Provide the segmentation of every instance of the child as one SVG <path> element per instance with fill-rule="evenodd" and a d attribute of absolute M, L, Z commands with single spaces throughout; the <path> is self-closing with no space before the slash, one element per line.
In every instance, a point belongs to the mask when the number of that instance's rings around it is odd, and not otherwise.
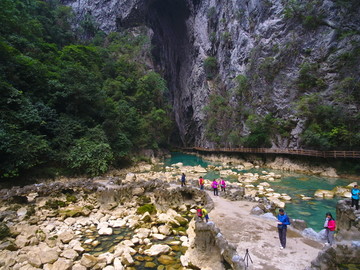
<path fill-rule="evenodd" d="M 209 219 L 208 213 L 206 209 L 203 207 L 202 209 L 203 215 L 205 218 L 205 222 L 207 223 Z"/>
<path fill-rule="evenodd" d="M 202 176 L 200 176 L 199 181 L 200 190 L 204 190 L 204 178 L 203 180 Z"/>
<path fill-rule="evenodd" d="M 203 218 L 205 218 L 205 221 L 208 222 L 209 218 L 207 210 L 205 209 L 203 203 L 202 205 L 198 207 L 197 212 L 197 216 L 199 220 L 203 221 Z"/>

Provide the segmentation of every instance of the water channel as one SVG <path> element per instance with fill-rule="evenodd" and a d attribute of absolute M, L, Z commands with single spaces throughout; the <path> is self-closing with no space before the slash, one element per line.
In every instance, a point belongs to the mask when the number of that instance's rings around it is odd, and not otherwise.
<path fill-rule="evenodd" d="M 309 227 L 313 228 L 315 231 L 319 231 L 323 229 L 323 224 L 326 211 L 327 212 L 331 212 L 335 218 L 336 216 L 336 202 L 343 198 L 337 197 L 330 199 L 322 199 L 314 198 L 314 192 L 319 189 L 331 190 L 337 186 L 346 186 L 355 181 L 349 179 L 321 177 L 314 175 L 299 174 L 291 172 L 274 170 L 270 170 L 266 168 L 258 168 L 260 169 L 243 170 L 241 171 L 233 170 L 242 173 L 249 172 L 262 174 L 261 172 L 265 170 L 271 172 L 282 175 L 282 178 L 269 183 L 272 189 L 279 193 L 286 193 L 292 197 L 291 202 L 287 202 L 285 209 L 288 215 L 292 218 L 301 219 L 306 221 Z M 184 166 L 197 166 L 199 165 L 205 168 L 209 165 L 222 165 L 211 162 L 208 162 L 200 157 L 193 155 L 174 152 L 171 157 L 164 161 L 165 166 L 169 166 L 178 162 L 182 162 Z M 209 171 L 203 176 L 206 179 L 212 180 L 219 177 L 219 171 Z M 313 198 L 314 199 L 304 201 L 300 198 L 300 194 Z M 255 185 L 265 180 L 260 180 L 253 185 Z M 225 179 L 229 181 L 235 181 L 230 178 Z"/>

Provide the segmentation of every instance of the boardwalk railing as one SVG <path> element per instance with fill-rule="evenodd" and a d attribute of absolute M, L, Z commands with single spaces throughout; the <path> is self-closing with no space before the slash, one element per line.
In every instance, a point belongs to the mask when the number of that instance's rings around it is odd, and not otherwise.
<path fill-rule="evenodd" d="M 297 155 L 308 156 L 328 158 L 360 158 L 360 151 L 327 151 L 307 150 L 299 149 L 301 150 L 289 149 L 283 149 L 261 148 L 212 148 L 190 147 L 184 147 L 180 149 L 187 150 L 205 152 L 217 152 L 240 153 L 261 153 L 278 154 Z"/>

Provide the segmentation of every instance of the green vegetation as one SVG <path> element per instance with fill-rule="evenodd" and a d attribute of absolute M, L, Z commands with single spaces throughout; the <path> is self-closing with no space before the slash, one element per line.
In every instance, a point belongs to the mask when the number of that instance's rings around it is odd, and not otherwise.
<path fill-rule="evenodd" d="M 353 115 L 347 106 L 337 105 L 326 105 L 318 94 L 311 94 L 313 95 L 303 96 L 297 103 L 297 111 L 299 116 L 307 119 L 306 123 L 306 129 L 302 135 L 302 139 L 304 146 L 311 149 L 326 150 L 351 150 L 360 148 L 360 132 L 358 124 L 360 117 L 359 113 Z"/>
<path fill-rule="evenodd" d="M 52 209 L 55 210 L 61 207 L 63 207 L 67 206 L 67 203 L 63 201 L 59 200 L 53 200 L 51 199 L 47 201 L 46 202 L 44 207 L 48 209 Z"/>
<path fill-rule="evenodd" d="M 250 88 L 250 86 L 248 78 L 244 75 L 238 75 L 235 79 L 237 84 L 236 93 L 239 97 L 246 96 L 248 96 Z"/>
<path fill-rule="evenodd" d="M 207 15 L 208 19 L 212 20 L 216 18 L 216 8 L 214 7 L 210 7 L 208 10 Z"/>
<path fill-rule="evenodd" d="M 227 31 L 221 34 L 221 38 L 224 42 L 226 44 L 231 42 L 232 41 L 232 37 L 230 33 Z"/>
<path fill-rule="evenodd" d="M 288 0 L 290 1 L 285 1 L 284 6 L 284 14 L 285 18 L 298 20 L 302 23 L 305 28 L 310 30 L 315 29 L 320 25 L 323 24 L 323 15 L 319 8 L 320 4 L 319 0 L 302 1 L 296 0 Z"/>
<path fill-rule="evenodd" d="M 66 202 L 69 203 L 76 203 L 77 201 L 77 199 L 75 195 L 71 194 L 66 194 Z"/>
<path fill-rule="evenodd" d="M 137 212 L 135 213 L 139 214 L 143 214 L 147 212 L 150 214 L 152 214 L 156 213 L 156 207 L 152 204 L 145 204 L 145 205 L 138 207 Z"/>
<path fill-rule="evenodd" d="M 10 178 L 24 175 L 46 167 L 48 175 L 51 171 L 53 176 L 59 173 L 97 175 L 107 171 L 110 166 L 119 166 L 128 160 L 130 155 L 142 148 L 157 148 L 167 146 L 172 124 L 170 117 L 170 110 L 163 97 L 167 90 L 165 82 L 159 74 L 146 70 L 145 66 L 136 61 L 140 56 L 148 54 L 148 40 L 145 35 L 133 35 L 129 33 L 112 33 L 107 36 L 98 29 L 91 16 L 86 16 L 77 29 L 70 28 L 73 15 L 70 8 L 62 6 L 55 0 L 49 1 L 31 0 L 27 1 L 15 0 L 1 0 L 0 5 L 0 85 L 1 89 L 0 98 L 0 178 Z M 78 37 L 86 38 L 82 42 Z"/>
<path fill-rule="evenodd" d="M 205 136 L 211 141 L 215 143 L 220 146 L 224 146 L 228 140 L 229 133 L 231 132 L 230 125 L 231 127 L 231 118 L 232 110 L 228 103 L 227 98 L 217 94 L 213 94 L 209 96 L 210 101 L 208 105 L 204 109 L 206 113 L 207 117 L 206 126 L 206 132 Z"/>
<path fill-rule="evenodd" d="M 268 57 L 264 59 L 259 66 L 259 73 L 264 77 L 267 82 L 273 82 L 273 81 L 275 77 L 280 71 L 282 67 L 283 63 L 280 61 L 279 61 L 272 57 Z"/>
<path fill-rule="evenodd" d="M 204 69 L 206 76 L 207 79 L 210 80 L 214 79 L 217 74 L 218 69 L 217 62 L 217 61 L 215 57 L 209 57 L 204 60 Z"/>
<path fill-rule="evenodd" d="M 4 223 L 2 222 L 0 222 L 0 240 L 5 239 L 3 238 L 11 236 L 9 227 Z"/>
<path fill-rule="evenodd" d="M 304 91 L 309 90 L 313 88 L 323 89 L 326 86 L 324 82 L 321 78 L 318 72 L 319 67 L 318 64 L 309 63 L 305 62 L 300 67 L 299 75 L 297 84 L 300 89 Z"/>
<path fill-rule="evenodd" d="M 242 138 L 242 144 L 246 147 L 256 148 L 259 147 L 271 147 L 271 143 L 270 140 L 272 132 L 270 131 L 274 129 L 275 128 L 273 124 L 274 120 L 272 116 L 269 114 L 264 117 L 260 117 L 256 115 L 250 115 L 246 123 L 247 125 L 250 129 L 250 134 Z"/>

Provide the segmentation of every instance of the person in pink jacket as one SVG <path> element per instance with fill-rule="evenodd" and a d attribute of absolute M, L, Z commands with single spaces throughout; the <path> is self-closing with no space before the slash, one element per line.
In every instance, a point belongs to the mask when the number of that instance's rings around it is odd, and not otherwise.
<path fill-rule="evenodd" d="M 334 235 L 336 227 L 336 222 L 332 216 L 332 215 L 329 211 L 327 214 L 326 212 L 326 217 L 324 225 L 325 230 L 326 230 L 325 234 L 326 234 L 327 243 L 325 244 L 332 246 L 334 239 Z"/>
<path fill-rule="evenodd" d="M 218 181 L 217 183 L 216 179 L 214 179 L 211 185 L 211 187 L 212 187 L 214 192 L 214 196 L 218 196 Z"/>
<path fill-rule="evenodd" d="M 225 180 L 221 178 L 220 181 L 220 183 L 221 191 L 225 192 L 226 184 Z"/>

